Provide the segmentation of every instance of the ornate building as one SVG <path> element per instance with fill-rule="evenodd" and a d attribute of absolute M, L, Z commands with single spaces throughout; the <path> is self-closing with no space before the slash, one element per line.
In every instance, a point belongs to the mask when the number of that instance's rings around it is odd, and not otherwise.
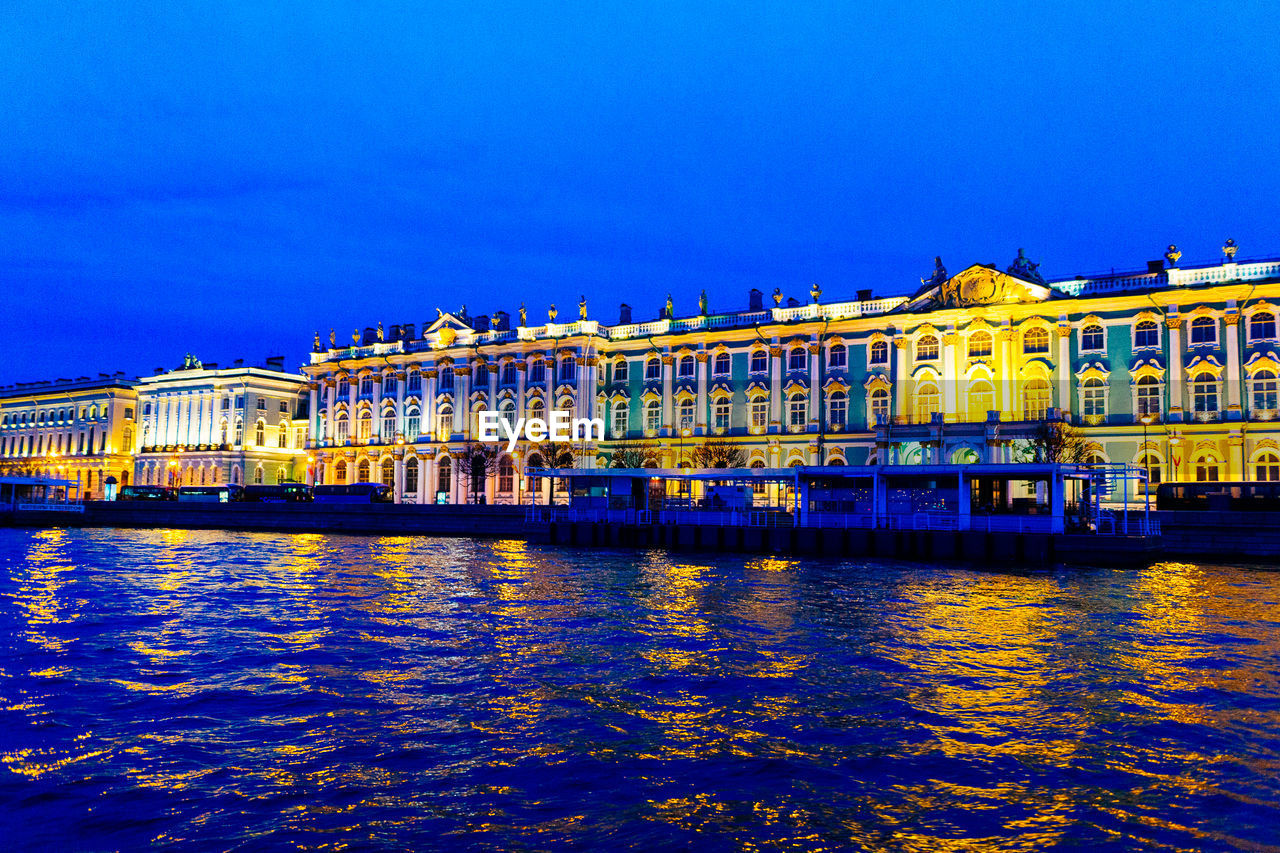
<path fill-rule="evenodd" d="M 659 468 L 690 464 L 696 446 L 725 441 L 740 447 L 752 467 L 996 461 L 1011 461 L 1046 419 L 1062 418 L 1084 431 L 1090 461 L 1144 465 L 1153 480 L 1280 479 L 1280 426 L 1276 424 L 1280 259 L 1237 264 L 1230 241 L 1222 264 L 1180 267 L 1175 247 L 1144 271 L 1046 282 L 1022 252 L 1007 270 L 977 264 L 949 276 L 941 262 L 913 296 L 875 299 L 862 290 L 855 301 L 823 302 L 816 284 L 806 305 L 775 291 L 771 308 L 754 289 L 747 311 L 710 313 L 703 295 L 693 316 L 675 317 L 670 297 L 658 320 L 634 324 L 626 305 L 616 326 L 589 319 L 584 298 L 577 321 L 558 323 L 553 305 L 546 324 L 528 326 L 523 306 L 515 328 L 502 311 L 492 318 L 443 313 L 418 333 L 413 325 L 369 328 L 348 347 L 316 340 L 309 366 L 311 427 L 320 481 L 380 480 L 392 485 L 401 500 L 461 502 L 467 491 L 456 464 L 476 434 L 478 412 L 494 408 L 508 417 L 544 417 L 552 408 L 606 421 L 607 439 L 573 447 L 576 466 L 606 465 L 618 449 Z M 547 446 L 524 445 L 501 460 L 484 487 L 489 503 L 535 501 L 522 471 L 546 463 Z"/>
<path fill-rule="evenodd" d="M 268 359 L 264 366 L 244 366 L 242 361 L 221 369 L 215 364 L 204 364 L 188 355 L 181 367 L 137 380 L 139 427 L 136 433 L 136 482 L 145 485 L 186 485 L 264 483 L 303 480 L 308 476 L 305 377 L 285 371 L 283 358 Z"/>
<path fill-rule="evenodd" d="M 81 497 L 102 498 L 105 479 L 113 476 L 121 486 L 129 483 L 133 467 L 132 445 L 137 431 L 134 422 L 137 403 L 136 383 L 120 374 L 25 383 L 0 388 L 0 474 L 34 474 L 78 481 Z"/>

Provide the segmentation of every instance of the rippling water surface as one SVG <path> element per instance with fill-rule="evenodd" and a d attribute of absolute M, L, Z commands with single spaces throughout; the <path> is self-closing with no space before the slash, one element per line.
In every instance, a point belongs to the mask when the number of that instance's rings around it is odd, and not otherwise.
<path fill-rule="evenodd" d="M 505 849 L 601 848 L 991 850 L 1088 849 L 1280 849 L 1280 575 L 1257 570 L 1166 563 L 1144 571 L 1065 570 L 1017 575 L 905 564 L 770 559 L 752 556 L 556 550 L 517 542 L 168 531 L 0 531 L 0 845 L 6 848 Z"/>

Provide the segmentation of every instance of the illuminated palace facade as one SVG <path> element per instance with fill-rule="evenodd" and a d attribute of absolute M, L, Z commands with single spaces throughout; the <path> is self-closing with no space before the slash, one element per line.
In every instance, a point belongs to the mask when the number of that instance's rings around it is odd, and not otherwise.
<path fill-rule="evenodd" d="M 77 481 L 82 497 L 102 498 L 106 479 L 113 476 L 119 485 L 127 485 L 133 472 L 132 446 L 136 433 L 135 417 L 137 406 L 136 382 L 119 374 L 23 383 L 0 388 L 0 474 L 45 476 Z"/>
<path fill-rule="evenodd" d="M 589 319 L 584 301 L 573 322 L 528 325 L 499 313 L 492 318 L 443 313 L 418 333 L 411 324 L 366 330 L 349 346 L 316 343 L 308 367 L 315 475 L 319 482 L 383 481 L 393 486 L 400 501 L 463 503 L 470 489 L 459 476 L 457 459 L 477 433 L 477 413 L 494 408 L 508 417 L 544 417 L 552 408 L 605 421 L 607 438 L 575 446 L 575 466 L 606 466 L 619 447 L 659 468 L 688 464 L 700 443 L 733 443 L 751 467 L 1013 461 L 1049 418 L 1067 420 L 1084 434 L 1088 461 L 1146 466 L 1153 480 L 1280 479 L 1280 424 L 1276 422 L 1280 307 L 1280 260 L 1236 263 L 1230 242 L 1223 263 L 1180 267 L 1176 250 L 1139 272 L 1045 281 L 1022 255 L 1006 270 L 976 264 L 949 276 L 941 264 L 914 296 L 826 302 L 815 285 L 804 304 L 752 290 L 747 311 L 710 313 L 702 297 L 696 314 L 675 317 L 669 299 L 660 319 L 633 324 L 626 305 L 616 326 Z M 545 446 L 523 445 L 501 460 L 482 491 L 489 503 L 542 502 L 522 473 L 544 463 Z"/>
<path fill-rule="evenodd" d="M 260 366 L 204 364 L 188 355 L 181 367 L 137 380 L 139 427 L 136 433 L 136 483 L 143 485 L 186 486 L 302 481 L 308 477 L 305 377 L 285 370 L 283 358 L 271 358 Z"/>

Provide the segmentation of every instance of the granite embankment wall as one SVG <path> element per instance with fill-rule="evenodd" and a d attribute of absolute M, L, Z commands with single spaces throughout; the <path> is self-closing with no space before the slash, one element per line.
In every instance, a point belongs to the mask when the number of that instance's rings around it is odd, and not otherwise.
<path fill-rule="evenodd" d="M 55 513 L 31 513 L 29 518 L 10 519 L 9 523 L 26 523 L 36 526 L 65 526 L 218 529 L 399 535 L 440 535 L 521 538 L 525 511 L 519 507 L 497 506 L 381 505 L 299 503 L 295 504 L 143 502 L 89 502 L 83 514 Z"/>

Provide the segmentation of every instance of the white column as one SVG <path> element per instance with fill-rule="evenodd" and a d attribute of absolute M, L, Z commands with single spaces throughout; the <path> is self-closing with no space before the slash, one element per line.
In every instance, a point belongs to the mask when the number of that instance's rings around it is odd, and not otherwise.
<path fill-rule="evenodd" d="M 662 366 L 663 399 L 662 403 L 663 421 L 661 426 L 660 435 L 672 436 L 676 434 L 673 416 L 673 358 L 668 352 L 661 356 Z"/>
<path fill-rule="evenodd" d="M 396 414 L 397 432 L 403 436 L 406 432 L 405 407 L 404 403 L 406 391 L 407 372 L 398 370 L 395 375 L 396 379 Z M 394 440 L 394 436 L 388 438 L 388 440 Z"/>
<path fill-rule="evenodd" d="M 354 445 L 357 434 L 357 402 L 359 383 L 359 378 L 348 373 L 348 383 L 349 387 L 348 398 L 348 410 L 347 414 L 349 429 L 349 438 Z M 349 482 L 354 482 L 354 478 L 349 475 Z"/>
<path fill-rule="evenodd" d="M 960 339 L 959 335 L 953 329 L 942 335 L 942 384 L 944 420 L 950 422 L 959 420 L 958 413 L 958 355 L 957 350 Z"/>
<path fill-rule="evenodd" d="M 897 417 L 903 422 L 907 421 L 909 403 L 907 371 L 907 353 L 908 339 L 902 335 L 893 339 L 896 353 L 895 358 L 895 375 L 893 381 L 893 389 L 895 400 Z"/>
<path fill-rule="evenodd" d="M 309 420 L 310 426 L 309 430 L 313 446 L 319 443 L 315 440 L 319 435 L 319 413 L 318 409 L 319 399 L 318 383 L 314 380 L 309 383 Z"/>
<path fill-rule="evenodd" d="M 424 389 L 425 396 L 422 408 L 422 417 L 424 421 L 424 431 L 429 435 L 432 442 L 437 441 L 436 405 L 438 368 L 432 367 L 423 369 Z M 434 488 L 429 493 L 434 496 Z"/>
<path fill-rule="evenodd" d="M 767 430 L 771 435 L 780 431 L 782 422 L 782 375 L 781 360 L 783 356 L 783 349 L 775 345 L 770 347 L 770 422 Z"/>
<path fill-rule="evenodd" d="M 1180 330 L 1182 323 L 1182 317 L 1172 316 L 1165 319 L 1168 330 L 1169 364 L 1169 384 L 1170 394 L 1169 409 L 1171 421 L 1182 421 L 1185 407 L 1182 354 L 1180 335 Z"/>
<path fill-rule="evenodd" d="M 491 365 L 488 374 L 488 399 L 487 404 L 489 409 L 496 411 L 498 407 L 497 402 L 498 376 L 498 365 L 496 362 Z"/>
<path fill-rule="evenodd" d="M 334 422 L 336 402 L 336 379 L 331 376 L 325 379 L 326 385 L 326 426 L 323 437 L 332 443 L 335 434 L 334 429 Z M 331 472 L 326 472 L 327 477 L 326 482 L 332 483 Z"/>
<path fill-rule="evenodd" d="M 376 444 L 387 443 L 388 437 L 381 435 L 381 426 L 383 378 L 381 372 L 375 374 L 373 390 L 372 413 L 371 443 Z"/>
<path fill-rule="evenodd" d="M 394 458 L 394 500 L 397 504 L 403 502 L 404 488 L 404 459 L 402 454 L 397 450 L 397 454 Z"/>
<path fill-rule="evenodd" d="M 1241 419 L 1242 415 L 1240 379 L 1240 371 L 1239 332 L 1238 325 L 1240 318 L 1239 313 L 1230 313 L 1225 316 L 1226 328 L 1226 354 L 1227 358 L 1226 381 L 1227 418 L 1231 420 Z"/>
<path fill-rule="evenodd" d="M 545 401 L 545 410 L 548 417 L 556 405 L 556 382 L 557 360 L 554 350 L 549 357 L 544 358 L 546 391 L 547 397 Z"/>
<path fill-rule="evenodd" d="M 695 435 L 705 435 L 709 432 L 707 428 L 708 422 L 708 392 L 707 369 L 708 352 L 700 351 L 695 355 L 697 374 L 697 398 L 695 416 Z"/>
<path fill-rule="evenodd" d="M 516 413 L 517 417 L 524 417 L 526 412 L 526 385 L 528 365 L 526 359 L 518 359 L 515 364 L 517 372 Z"/>
<path fill-rule="evenodd" d="M 820 396 L 823 392 L 818 383 L 818 379 L 820 375 L 819 366 L 819 360 L 821 356 L 821 348 L 817 342 L 809 344 L 809 383 L 810 390 L 808 402 L 808 421 L 812 424 L 816 424 L 819 417 L 819 406 Z"/>
<path fill-rule="evenodd" d="M 468 431 L 469 407 L 470 366 L 465 365 L 456 365 L 452 368 L 454 372 L 454 386 L 455 402 L 453 414 L 453 435 L 461 434 L 465 436 Z"/>
<path fill-rule="evenodd" d="M 1072 404 L 1072 385 L 1071 381 L 1073 372 L 1070 357 L 1070 336 L 1072 330 L 1070 324 L 1060 324 L 1057 328 L 1058 343 L 1057 368 L 1058 399 L 1057 403 L 1064 416 L 1068 416 L 1074 408 Z"/>
<path fill-rule="evenodd" d="M 999 361 L 997 375 L 1000 386 L 999 393 L 999 404 L 1003 417 L 1008 417 L 1014 407 L 1012 385 L 1015 380 L 1015 373 L 1011 358 L 1011 342 L 1013 334 L 1011 329 L 1002 329 L 996 334 L 999 342 Z"/>

